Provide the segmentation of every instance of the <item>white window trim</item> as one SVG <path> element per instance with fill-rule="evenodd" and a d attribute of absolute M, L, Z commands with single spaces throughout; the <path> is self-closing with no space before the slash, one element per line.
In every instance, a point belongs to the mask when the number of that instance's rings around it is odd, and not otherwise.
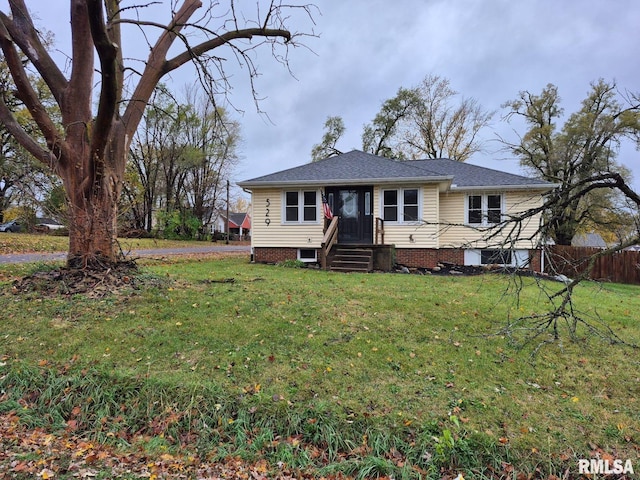
<path fill-rule="evenodd" d="M 320 216 L 321 200 L 320 193 L 318 190 L 306 189 L 288 189 L 282 191 L 282 225 L 297 225 L 301 224 L 312 225 L 320 224 L 321 214 Z M 304 221 L 304 192 L 314 192 L 315 194 L 316 219 L 311 221 Z M 286 197 L 289 192 L 298 192 L 298 220 L 294 221 L 288 221 L 286 215 L 287 211 Z"/>
<path fill-rule="evenodd" d="M 317 261 L 317 250 L 312 248 L 299 248 L 297 251 L 297 259 L 300 261 L 307 263 L 316 263 Z M 307 257 L 302 257 L 301 254 L 301 250 L 312 251 L 314 252 L 314 256 L 313 258 Z"/>
<path fill-rule="evenodd" d="M 381 216 L 384 217 L 384 210 L 385 206 L 384 201 L 384 191 L 397 191 L 397 217 L 400 219 L 395 221 L 385 220 L 385 224 L 398 225 L 419 225 L 423 222 L 421 220 L 423 217 L 423 204 L 422 200 L 423 196 L 423 192 L 421 187 L 393 187 L 389 188 L 383 188 L 380 192 L 380 208 Z M 417 190 L 417 194 L 418 220 L 404 221 L 404 192 L 407 190 Z"/>
<path fill-rule="evenodd" d="M 529 251 L 525 249 L 515 249 L 511 251 L 511 263 L 503 265 L 506 266 L 511 266 L 521 268 L 525 268 L 530 265 Z M 482 250 L 501 250 L 498 248 L 488 248 L 484 249 L 464 249 L 464 265 L 479 266 L 483 265 L 481 262 L 481 254 Z"/>
<path fill-rule="evenodd" d="M 481 226 L 483 227 L 497 225 L 494 223 L 490 223 L 487 221 L 488 217 L 488 196 L 499 195 L 500 199 L 501 221 L 504 219 L 505 211 L 505 194 L 502 192 L 487 192 L 485 193 L 468 193 L 465 195 L 464 214 L 464 224 L 472 226 Z M 473 196 L 481 196 L 481 215 L 482 219 L 481 223 L 469 223 L 469 198 Z"/>

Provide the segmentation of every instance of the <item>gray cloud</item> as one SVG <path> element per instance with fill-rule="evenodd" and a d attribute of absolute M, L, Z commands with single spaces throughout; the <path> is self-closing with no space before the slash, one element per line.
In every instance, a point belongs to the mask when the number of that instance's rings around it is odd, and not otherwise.
<path fill-rule="evenodd" d="M 640 40 L 640 3 L 635 0 L 482 0 L 318 0 L 320 14 L 314 15 L 315 26 L 301 17 L 295 16 L 294 30 L 309 31 L 312 27 L 320 37 L 305 40 L 309 49 L 299 48 L 289 52 L 294 78 L 263 49 L 255 57 L 261 73 L 256 86 L 264 99 L 260 105 L 271 121 L 256 113 L 245 79 L 245 72 L 234 68 L 232 103 L 246 113 L 238 117 L 242 125 L 244 159 L 236 174 L 236 181 L 309 162 L 311 147 L 320 140 L 327 115 L 343 116 L 347 131 L 339 146 L 345 150 L 361 147 L 362 126 L 373 118 L 384 100 L 394 95 L 399 87 L 414 86 L 429 73 L 449 78 L 453 88 L 466 97 L 474 97 L 488 110 L 498 110 L 492 131 L 486 131 L 487 151 L 474 157 L 471 162 L 518 172 L 518 161 L 497 151 L 496 133 L 513 137 L 513 126 L 500 121 L 500 105 L 525 89 L 538 94 L 547 83 L 557 84 L 567 114 L 576 110 L 592 82 L 600 78 L 617 81 L 620 88 L 638 91 L 639 68 L 637 58 Z M 62 51 L 68 43 L 68 8 L 61 8 L 57 1 L 31 5 L 45 27 L 53 32 Z M 636 150 L 627 145 L 619 159 L 640 176 L 640 164 Z M 176 90 L 193 81 L 193 72 L 186 69 L 171 76 Z M 166 15 L 171 2 L 165 1 L 161 7 Z M 0 9 L 7 11 L 6 0 L 0 0 Z M 140 43 L 132 40 L 125 49 Z"/>

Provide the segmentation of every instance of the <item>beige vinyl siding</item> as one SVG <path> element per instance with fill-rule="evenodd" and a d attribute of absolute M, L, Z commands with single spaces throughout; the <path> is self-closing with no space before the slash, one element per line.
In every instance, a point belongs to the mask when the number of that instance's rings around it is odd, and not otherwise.
<path fill-rule="evenodd" d="M 321 206 L 318 204 L 317 223 L 295 224 L 283 224 L 283 189 L 254 189 L 252 196 L 252 247 L 259 247 L 320 248 L 323 236 L 323 228 Z M 293 188 L 288 190 L 299 190 Z"/>
<path fill-rule="evenodd" d="M 410 223 L 406 224 L 396 224 L 389 222 L 385 222 L 384 227 L 385 234 L 384 241 L 385 244 L 393 244 L 398 248 L 438 248 L 437 227 L 437 217 L 439 198 L 437 185 L 428 184 L 420 186 L 393 186 L 375 187 L 374 192 L 374 216 L 382 218 L 382 191 L 396 189 L 419 188 L 420 195 L 419 199 L 421 211 L 421 222 Z"/>
<path fill-rule="evenodd" d="M 517 194 L 513 192 L 508 192 L 505 201 L 506 213 L 519 212 L 523 212 L 530 209 L 540 207 L 543 203 L 542 195 L 538 192 L 521 193 Z M 521 248 L 534 248 L 539 247 L 540 238 L 537 232 L 539 231 L 541 223 L 541 215 L 539 214 L 521 223 L 521 229 L 518 233 L 518 237 L 524 239 L 516 244 Z"/>
<path fill-rule="evenodd" d="M 478 248 L 497 245 L 505 239 L 504 235 L 491 240 L 489 244 L 483 238 L 489 234 L 488 227 L 481 227 L 477 229 L 466 226 L 465 209 L 467 198 L 467 194 L 463 192 L 447 192 L 440 195 L 440 248 L 447 248 L 455 247 Z M 503 197 L 504 212 L 508 215 L 524 211 L 542 205 L 542 195 L 535 191 L 516 191 L 500 192 L 496 191 L 478 192 L 468 192 L 473 195 L 502 193 Z M 540 221 L 540 215 L 528 220 L 522 224 L 522 229 L 518 234 L 518 238 L 524 239 L 515 243 L 511 247 L 526 249 L 538 247 L 538 237 L 530 238 L 538 229 Z"/>

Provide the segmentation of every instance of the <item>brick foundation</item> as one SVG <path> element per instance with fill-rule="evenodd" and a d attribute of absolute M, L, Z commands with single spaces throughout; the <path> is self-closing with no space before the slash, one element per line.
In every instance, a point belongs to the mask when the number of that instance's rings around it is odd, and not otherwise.
<path fill-rule="evenodd" d="M 395 250 L 395 263 L 401 265 L 411 268 L 434 268 L 440 263 L 444 262 L 459 265 L 464 265 L 464 250 L 460 249 L 404 249 L 400 248 Z M 287 260 L 297 260 L 298 248 L 256 247 L 255 246 L 253 260 L 258 263 L 278 263 Z M 528 269 L 538 272 L 541 270 L 541 250 L 529 250 L 531 261 Z"/>
<path fill-rule="evenodd" d="M 396 263 L 411 268 L 432 268 L 438 265 L 438 263 L 449 263 L 459 265 L 464 265 L 464 249 L 396 249 L 395 253 L 396 257 Z M 539 272 L 541 271 L 541 250 L 529 250 L 530 263 L 527 267 L 528 270 Z"/>
<path fill-rule="evenodd" d="M 528 269 L 537 272 L 541 272 L 542 264 L 541 262 L 542 250 L 529 250 L 530 265 Z"/>
<path fill-rule="evenodd" d="M 396 249 L 396 263 L 402 265 L 412 268 L 434 268 L 441 262 L 451 263 L 460 265 L 464 264 L 464 251 L 460 249 Z"/>
<path fill-rule="evenodd" d="M 253 260 L 258 263 L 277 263 L 289 260 L 296 260 L 298 257 L 298 249 L 296 248 L 263 247 L 254 247 L 254 253 Z"/>

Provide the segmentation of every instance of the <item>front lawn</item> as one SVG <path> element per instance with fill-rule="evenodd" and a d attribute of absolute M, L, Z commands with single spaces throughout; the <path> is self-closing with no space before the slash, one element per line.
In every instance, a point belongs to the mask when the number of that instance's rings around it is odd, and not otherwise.
<path fill-rule="evenodd" d="M 386 274 L 339 274 L 313 270 L 249 264 L 244 257 L 210 261 L 176 260 L 160 265 L 148 264 L 143 268 L 144 286 L 96 300 L 80 296 L 43 298 L 38 293 L 12 295 L 11 278 L 25 274 L 25 265 L 1 268 L 0 413 L 11 411 L 29 425 L 68 431 L 71 420 L 74 432 L 122 448 L 153 448 L 159 441 L 165 450 L 211 459 L 239 457 L 328 476 L 342 473 L 353 476 L 440 477 L 443 471 L 459 471 L 478 476 L 521 471 L 531 475 L 577 474 L 577 459 L 604 456 L 637 462 L 640 441 L 639 352 L 630 346 L 612 345 L 581 327 L 579 340 L 571 341 L 561 323 L 560 340 L 544 346 L 531 356 L 539 341 L 519 350 L 503 328 L 509 319 L 546 312 L 547 300 L 534 279 L 491 274 L 469 277 Z M 577 305 L 593 321 L 603 321 L 626 343 L 640 344 L 640 287 L 586 283 L 578 288 Z"/>
<path fill-rule="evenodd" d="M 9 233 L 0 232 L 0 255 L 5 254 L 38 253 L 67 252 L 69 247 L 69 240 L 67 236 L 60 236 L 45 234 Z M 125 254 L 132 250 L 172 248 L 206 246 L 210 246 L 212 242 L 202 241 L 196 241 L 170 240 L 150 238 L 120 238 L 118 241 L 121 249 Z"/>

